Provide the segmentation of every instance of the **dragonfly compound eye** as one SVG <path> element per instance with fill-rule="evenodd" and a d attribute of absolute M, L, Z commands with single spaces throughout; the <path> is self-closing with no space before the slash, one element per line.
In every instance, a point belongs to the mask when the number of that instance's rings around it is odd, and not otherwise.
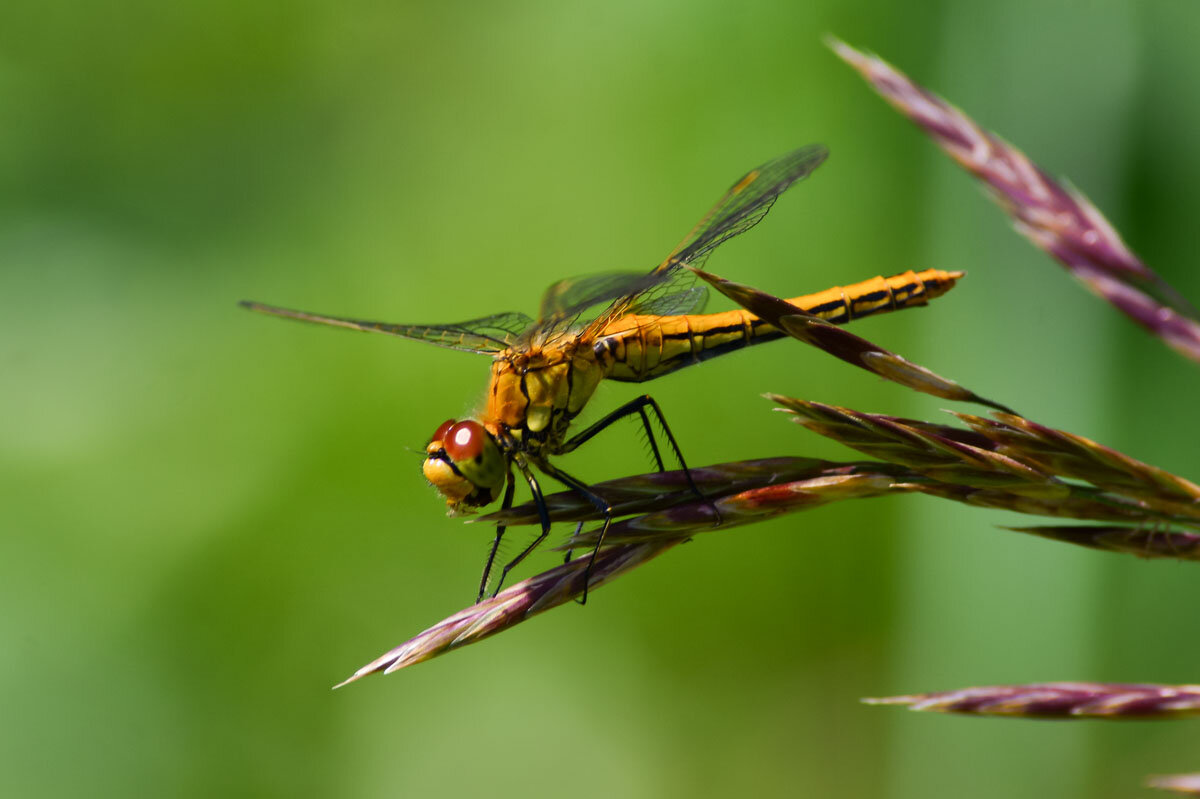
<path fill-rule="evenodd" d="M 445 449 L 446 453 L 455 464 L 461 467 L 464 463 L 481 459 L 486 446 L 492 443 L 486 431 L 480 423 L 470 420 L 454 423 L 443 431 L 439 428 L 442 433 L 442 443 Z"/>
<path fill-rule="evenodd" d="M 447 432 L 452 426 L 456 424 L 456 420 L 452 419 L 446 419 L 435 431 L 428 443 L 440 445 L 444 442 Z"/>
<path fill-rule="evenodd" d="M 445 496 L 453 514 L 468 512 L 473 508 L 486 505 L 495 500 L 504 484 L 507 474 L 503 455 L 492 437 L 480 423 L 472 420 L 449 422 L 440 426 L 428 448 L 429 455 L 424 466 L 425 475 Z"/>
<path fill-rule="evenodd" d="M 478 488 L 497 488 L 503 485 L 506 474 L 504 460 L 499 448 L 487 430 L 478 422 L 467 420 L 453 425 L 446 431 L 443 443 L 447 455 L 459 471 Z"/>

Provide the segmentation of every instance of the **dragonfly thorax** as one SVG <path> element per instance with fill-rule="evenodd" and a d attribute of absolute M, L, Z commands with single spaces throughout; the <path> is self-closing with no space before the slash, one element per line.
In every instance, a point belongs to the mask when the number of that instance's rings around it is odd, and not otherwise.
<path fill-rule="evenodd" d="M 589 400 L 604 375 L 592 349 L 575 339 L 534 349 L 505 351 L 497 355 L 492 365 L 485 419 L 510 433 L 531 455 L 540 452 L 557 453 L 571 422 Z"/>

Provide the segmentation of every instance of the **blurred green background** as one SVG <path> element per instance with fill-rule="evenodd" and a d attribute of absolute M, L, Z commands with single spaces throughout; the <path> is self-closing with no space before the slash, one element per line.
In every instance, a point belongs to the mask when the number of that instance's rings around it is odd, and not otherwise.
<path fill-rule="evenodd" d="M 653 266 L 736 176 L 772 156 L 816 140 L 831 147 L 830 162 L 779 202 L 767 222 L 711 259 L 713 271 L 785 296 L 911 268 L 966 268 L 969 278 L 933 307 L 856 324 L 856 331 L 1041 421 L 1092 437 L 1196 480 L 1198 368 L 1133 327 L 1017 236 L 971 181 L 820 44 L 827 31 L 881 54 L 1086 191 L 1150 265 L 1192 298 L 1199 298 L 1200 108 L 1199 3 L 1174 1 L 866 2 L 350 3 L 16 3 L 0 8 L 0 735 L 0 796 L 596 796 L 1099 797 L 1138 795 L 1144 774 L 1200 769 L 1200 733 L 1190 724 L 1066 724 L 931 717 L 857 704 L 859 696 L 1041 680 L 1197 681 L 1196 567 L 1078 550 L 997 530 L 1012 517 L 911 497 L 853 503 L 698 539 L 597 593 L 585 608 L 566 606 L 494 639 L 398 674 L 328 690 L 358 666 L 471 601 L 489 534 L 446 518 L 414 455 L 440 421 L 474 409 L 488 372 L 481 357 L 262 318 L 235 307 L 244 298 L 364 318 L 441 323 L 513 308 L 532 312 L 543 286 L 565 275 Z M 935 418 L 946 403 L 886 384 L 799 344 L 779 342 L 650 383 L 692 464 L 783 454 L 849 455 L 773 414 L 758 394 L 768 390 L 875 411 Z M 562 461 L 594 481 L 648 467 L 630 425 Z M 592 419 L 640 390 L 606 385 L 590 407 Z"/>

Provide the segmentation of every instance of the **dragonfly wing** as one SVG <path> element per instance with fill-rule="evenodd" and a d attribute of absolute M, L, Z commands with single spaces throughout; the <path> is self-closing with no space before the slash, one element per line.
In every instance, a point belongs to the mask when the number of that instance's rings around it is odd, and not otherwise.
<path fill-rule="evenodd" d="M 613 307 L 627 298 L 642 295 L 664 281 L 664 276 L 653 273 L 637 272 L 614 272 L 596 274 L 560 281 L 550 286 L 543 296 L 539 319 L 526 333 L 525 342 L 537 337 L 545 343 L 566 335 L 575 335 L 588 328 L 589 321 L 598 315 L 607 316 Z"/>
<path fill-rule="evenodd" d="M 752 228 L 765 216 L 779 196 L 794 184 L 813 172 L 828 157 L 828 150 L 823 145 L 811 145 L 793 151 L 770 161 L 752 170 L 737 181 L 659 267 L 657 271 L 669 270 L 681 264 L 699 267 L 708 255 L 723 242 Z"/>
<path fill-rule="evenodd" d="M 404 325 L 315 314 L 246 301 L 239 304 L 253 311 L 302 321 L 339 327 L 366 332 L 377 332 L 422 341 L 452 349 L 485 354 L 497 353 L 513 344 L 534 322 L 527 315 L 517 312 L 502 313 L 450 325 Z"/>
<path fill-rule="evenodd" d="M 713 250 L 725 241 L 750 229 L 764 217 L 781 194 L 816 169 L 828 156 L 828 150 L 823 145 L 811 145 L 793 151 L 770 161 L 752 170 L 737 181 L 663 262 L 648 275 L 644 286 L 616 300 L 588 326 L 586 335 L 594 335 L 616 318 L 635 311 L 641 313 L 656 312 L 665 316 L 665 308 L 680 307 L 672 313 L 687 313 L 686 302 L 703 302 L 693 292 L 696 277 L 687 266 L 700 267 Z"/>
<path fill-rule="evenodd" d="M 708 288 L 699 285 L 670 293 L 662 294 L 655 292 L 631 305 L 626 313 L 659 316 L 668 316 L 701 313 L 709 297 Z M 687 275 L 693 274 L 687 271 Z"/>
<path fill-rule="evenodd" d="M 616 299 L 640 291 L 652 282 L 645 272 L 619 272 L 601 273 L 561 280 L 547 288 L 542 298 L 539 314 L 539 323 L 576 315 L 594 305 L 611 302 Z"/>

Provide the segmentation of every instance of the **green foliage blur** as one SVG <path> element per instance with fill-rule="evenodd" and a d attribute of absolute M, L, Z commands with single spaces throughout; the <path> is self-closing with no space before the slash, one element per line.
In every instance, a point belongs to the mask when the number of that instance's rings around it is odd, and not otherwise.
<path fill-rule="evenodd" d="M 700 538 L 594 594 L 587 607 L 563 607 L 496 638 L 401 673 L 329 691 L 359 665 L 473 600 L 489 530 L 450 519 L 419 473 L 420 450 L 438 423 L 476 408 L 488 371 L 482 357 L 256 316 L 237 308 L 239 298 L 395 322 L 451 322 L 506 309 L 533 311 L 543 286 L 566 275 L 654 266 L 737 175 L 773 156 L 812 141 L 830 146 L 831 160 L 778 203 L 766 222 L 712 257 L 711 270 L 784 297 L 912 268 L 967 269 L 968 278 L 931 307 L 856 323 L 855 331 L 1029 415 L 1200 480 L 1195 411 L 1200 371 L 1093 297 L 1015 234 L 974 183 L 820 44 L 827 31 L 882 55 L 1084 190 L 1148 264 L 1196 301 L 1200 199 L 1199 4 L 1165 0 L 702 2 L 215 2 L 41 3 L 11 0 L 0 9 L 0 722 L 0 795 L 16 797 L 783 796 L 902 797 L 1131 797 L 1146 774 L 1200 770 L 1195 724 L 1066 724 L 931 717 L 857 704 L 862 696 L 1057 679 L 1196 682 L 1200 643 L 1192 624 L 1197 567 L 1086 551 L 1000 531 L 1013 517 L 910 496 L 847 504 Z M 937 419 L 946 403 L 886 384 L 795 342 L 780 342 L 649 383 L 693 464 L 784 454 L 854 457 L 774 415 L 759 393 L 772 391 L 878 412 Z M 592 481 L 651 468 L 632 425 L 609 433 L 562 463 Z M 592 419 L 640 390 L 606 385 L 591 406 Z"/>

